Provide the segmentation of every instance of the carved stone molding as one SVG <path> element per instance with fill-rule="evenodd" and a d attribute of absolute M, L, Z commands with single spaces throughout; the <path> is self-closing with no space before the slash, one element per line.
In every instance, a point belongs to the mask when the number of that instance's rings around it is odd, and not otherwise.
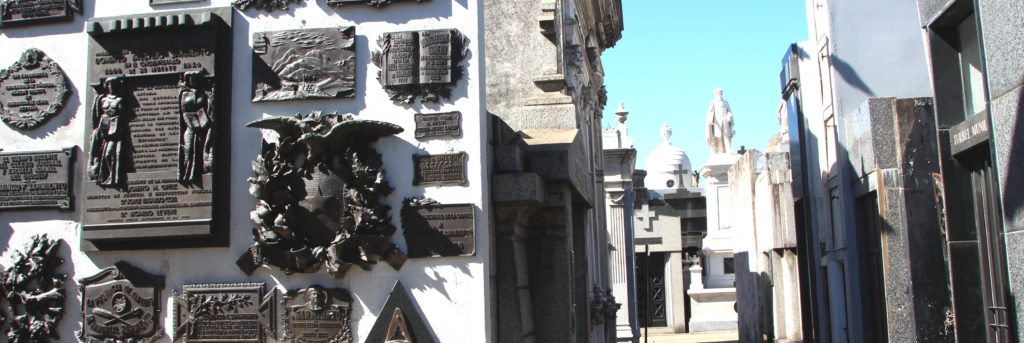
<path fill-rule="evenodd" d="M 377 41 L 379 50 L 373 52 L 371 59 L 378 68 L 378 80 L 393 101 L 408 104 L 414 102 L 417 98 L 421 98 L 421 102 L 434 103 L 451 97 L 452 90 L 465 73 L 465 68 L 460 64 L 468 55 L 467 38 L 455 29 L 414 31 L 384 33 Z"/>
<path fill-rule="evenodd" d="M 404 131 L 401 127 L 385 122 L 355 119 L 350 115 L 326 114 L 315 112 L 311 114 L 263 119 L 247 125 L 276 132 L 276 138 L 265 137 L 262 152 L 253 163 L 254 177 L 249 178 L 250 192 L 257 200 L 257 207 L 249 215 L 256 227 L 253 232 L 255 243 L 238 261 L 240 268 L 249 275 L 260 265 L 274 265 L 287 273 L 312 273 L 324 268 L 337 278 L 342 278 L 353 265 L 368 270 L 377 262 L 383 259 L 396 270 L 401 267 L 407 257 L 388 239 L 397 229 L 390 223 L 389 208 L 380 199 L 393 191 L 386 179 L 382 156 L 370 145 L 382 137 L 394 135 Z"/>
<path fill-rule="evenodd" d="M 6 69 L 0 71 L 0 118 L 4 123 L 13 128 L 23 130 L 30 130 L 40 126 L 62 111 L 71 93 L 67 77 L 59 65 L 51 59 L 42 51 L 34 48 L 30 48 L 23 52 L 19 60 Z"/>
<path fill-rule="evenodd" d="M 149 343 L 156 341 L 164 335 L 160 325 L 162 319 L 160 305 L 163 299 L 159 294 L 164 286 L 164 277 L 150 274 L 122 261 L 102 270 L 97 274 L 79 280 L 79 290 L 82 301 L 83 320 L 82 330 L 78 332 L 79 338 L 86 343 L 128 342 Z"/>
<path fill-rule="evenodd" d="M 0 316 L 10 314 L 12 318 L 4 329 L 9 342 L 41 342 L 49 339 L 58 340 L 57 325 L 64 315 L 65 301 L 64 283 L 67 276 L 55 270 L 65 261 L 57 255 L 65 241 L 58 239 L 50 239 L 45 235 L 37 235 L 32 238 L 30 242 L 23 250 L 15 252 L 13 264 L 0 271 L 0 291 L 3 295 L 3 309 Z M 9 318 L 0 318 L 5 321 Z"/>

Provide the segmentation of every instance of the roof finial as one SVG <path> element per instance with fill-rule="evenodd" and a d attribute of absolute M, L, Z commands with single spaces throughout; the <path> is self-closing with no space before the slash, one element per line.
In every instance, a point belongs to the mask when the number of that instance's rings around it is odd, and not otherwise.
<path fill-rule="evenodd" d="M 619 123 L 620 123 L 624 124 L 627 119 L 629 112 L 625 109 L 624 105 L 624 101 L 620 101 L 619 107 L 618 108 L 615 113 L 617 117 Z"/>
<path fill-rule="evenodd" d="M 668 122 L 664 122 L 663 126 L 661 129 L 661 134 L 663 138 L 663 144 L 666 144 L 671 145 L 670 140 L 672 133 L 672 131 L 670 127 Z"/>

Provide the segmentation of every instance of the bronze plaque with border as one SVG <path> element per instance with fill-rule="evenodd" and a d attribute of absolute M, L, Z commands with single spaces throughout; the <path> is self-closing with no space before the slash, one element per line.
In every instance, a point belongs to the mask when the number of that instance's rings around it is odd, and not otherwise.
<path fill-rule="evenodd" d="M 454 137 L 462 136 L 461 121 L 461 113 L 457 111 L 454 112 L 423 114 L 416 114 L 414 118 L 416 126 L 415 131 L 415 137 L 418 139 L 449 136 Z"/>
<path fill-rule="evenodd" d="M 189 343 L 217 343 L 221 342 L 258 343 L 264 342 L 266 336 L 274 337 L 277 319 L 275 315 L 276 301 L 276 287 L 267 294 L 264 283 L 241 283 L 239 284 L 206 284 L 184 285 L 181 294 L 175 296 L 176 308 L 174 318 L 174 339 Z"/>
<path fill-rule="evenodd" d="M 431 199 L 412 198 L 406 199 L 401 214 L 401 220 L 407 244 L 407 255 L 412 258 L 447 256 L 466 256 L 475 254 L 475 218 L 474 214 L 475 206 L 471 204 L 441 204 Z"/>
<path fill-rule="evenodd" d="M 7 209 L 32 208 L 56 208 L 69 211 L 73 205 L 72 176 L 72 167 L 75 151 L 72 147 L 55 151 L 43 151 L 0 153 L 0 210 Z"/>
<path fill-rule="evenodd" d="M 0 27 L 27 25 L 57 21 L 71 21 L 74 13 L 82 14 L 82 0 L 2 0 L 0 8 Z"/>
<path fill-rule="evenodd" d="M 467 183 L 466 174 L 466 161 L 467 155 L 464 151 L 460 153 L 428 155 L 413 155 L 413 162 L 414 170 L 413 181 L 413 185 L 443 185 L 447 184 L 464 185 Z"/>

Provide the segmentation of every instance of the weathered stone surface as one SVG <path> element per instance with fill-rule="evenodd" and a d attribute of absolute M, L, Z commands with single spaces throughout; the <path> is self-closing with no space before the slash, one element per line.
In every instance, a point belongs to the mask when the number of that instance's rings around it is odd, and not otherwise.
<path fill-rule="evenodd" d="M 37 128 L 62 111 L 71 93 L 68 80 L 60 66 L 40 50 L 32 48 L 23 52 L 19 60 L 5 70 L 0 70 L 0 119 L 9 126 L 16 129 L 27 130 Z"/>
<path fill-rule="evenodd" d="M 511 203 L 534 204 L 540 204 L 544 202 L 544 181 L 540 176 L 535 173 L 514 173 L 510 174 L 497 174 L 492 177 L 492 188 L 495 190 L 491 200 L 496 203 Z"/>
<path fill-rule="evenodd" d="M 72 21 L 74 13 L 82 14 L 82 0 L 34 0 L 30 1 L 18 0 L 2 0 L 0 3 L 0 27 L 27 25 L 57 21 Z"/>
<path fill-rule="evenodd" d="M 333 28 L 305 29 L 254 33 L 252 79 L 253 102 L 309 99 L 354 98 L 356 86 L 355 75 L 355 26 Z"/>
<path fill-rule="evenodd" d="M 67 148 L 59 151 L 50 151 L 7 153 L 0 153 L 0 201 L 0 209 L 37 208 L 56 208 L 64 210 L 72 209 L 73 202 L 73 174 L 74 148 Z"/>
<path fill-rule="evenodd" d="M 138 249 L 152 247 L 222 245 L 227 243 L 227 195 L 226 182 L 229 158 L 220 158 L 228 149 L 228 140 L 218 139 L 230 125 L 230 102 L 221 99 L 230 99 L 230 77 L 217 77 L 230 74 L 232 10 L 226 8 L 180 11 L 151 16 L 128 16 L 97 19 L 86 24 L 89 37 L 88 81 L 91 86 L 86 101 L 86 169 L 82 181 L 82 235 L 88 249 Z"/>
<path fill-rule="evenodd" d="M 386 302 L 379 313 L 376 321 L 367 335 L 366 342 L 422 343 L 437 342 L 431 330 L 421 316 L 417 305 L 407 292 L 400 282 L 397 282 L 391 292 Z"/>
<path fill-rule="evenodd" d="M 1024 328 L 1024 316 L 1019 315 L 1024 313 L 1024 231 L 1006 233 L 1006 253 L 1008 257 L 1009 281 L 1010 291 L 1013 296 L 1013 304 L 1008 304 L 1014 308 L 1009 311 L 1019 314 L 1016 316 L 1017 338 L 1018 341 L 1024 341 L 1024 332 L 1019 328 Z"/>
<path fill-rule="evenodd" d="M 164 299 L 159 295 L 164 285 L 164 277 L 151 274 L 136 268 L 125 262 L 118 262 L 115 266 L 106 268 L 94 275 L 79 280 L 79 288 L 84 319 L 78 336 L 84 343 L 102 343 L 111 341 L 148 343 L 153 342 L 163 336 L 163 330 L 159 327 L 162 319 L 160 305 Z"/>
<path fill-rule="evenodd" d="M 1024 188 L 1024 160 L 1020 160 L 1024 153 L 1024 98 L 1024 94 L 1018 90 L 995 99 L 991 102 L 992 134 L 995 152 L 995 161 L 1002 200 L 1004 228 L 1007 231 L 1024 231 L 1024 192 L 1017 191 Z"/>
<path fill-rule="evenodd" d="M 1024 4 L 1018 1 L 1010 0 L 990 0 L 978 3 L 979 9 L 977 14 L 983 22 L 979 30 L 984 46 L 985 75 L 988 82 L 988 93 L 993 100 L 1010 93 L 1019 93 L 1019 90 L 1013 90 L 1024 83 L 1024 27 L 1020 22 L 1020 18 L 1024 17 Z"/>
<path fill-rule="evenodd" d="M 268 294 L 263 283 L 248 283 L 246 284 L 210 284 L 184 285 L 180 295 L 175 294 L 174 329 L 174 341 L 180 340 L 186 343 L 195 342 L 199 343 L 228 341 L 242 343 L 263 343 L 266 336 L 277 338 L 275 328 L 278 319 L 275 312 L 277 290 L 273 288 Z"/>

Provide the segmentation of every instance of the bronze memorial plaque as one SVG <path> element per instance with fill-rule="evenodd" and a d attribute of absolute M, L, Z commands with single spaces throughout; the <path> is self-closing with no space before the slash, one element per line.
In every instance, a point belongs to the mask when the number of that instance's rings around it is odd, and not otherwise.
<path fill-rule="evenodd" d="M 417 97 L 421 97 L 423 102 L 438 102 L 441 98 L 449 99 L 457 81 L 461 79 L 465 71 L 460 63 L 467 56 L 466 39 L 457 29 L 446 30 L 413 31 L 385 33 L 378 40 L 379 51 L 373 52 L 371 59 L 379 69 L 377 77 L 392 101 L 411 104 Z"/>
<path fill-rule="evenodd" d="M 341 7 L 346 5 L 355 4 L 363 4 L 374 7 L 380 8 L 385 7 L 389 5 L 393 2 L 412 2 L 414 1 L 418 3 L 424 1 L 430 1 L 428 0 L 326 0 L 327 4 L 333 7 Z"/>
<path fill-rule="evenodd" d="M 436 343 L 433 332 L 423 319 L 419 310 L 418 305 L 406 291 L 404 287 L 399 280 L 393 288 L 387 300 L 378 315 L 377 319 L 366 336 L 365 342 L 408 343 Z"/>
<path fill-rule="evenodd" d="M 64 210 L 72 209 L 73 199 L 72 181 L 74 153 L 74 148 L 66 148 L 62 150 L 50 151 L 0 153 L 0 210 L 23 208 L 56 208 Z"/>
<path fill-rule="evenodd" d="M 275 327 L 277 320 L 274 310 L 276 306 L 276 287 L 269 293 L 265 293 L 265 285 L 261 283 L 244 283 L 242 284 L 216 284 L 184 285 L 180 295 L 176 295 L 174 319 L 174 340 L 189 343 L 213 343 L 224 342 L 247 343 L 263 343 L 267 336 L 276 337 Z"/>
<path fill-rule="evenodd" d="M 411 258 L 446 256 L 473 255 L 475 251 L 475 231 L 474 204 L 441 204 L 431 199 L 417 198 L 406 198 L 401 213 L 401 220 L 407 244 L 407 255 Z"/>
<path fill-rule="evenodd" d="M 30 48 L 22 53 L 20 59 L 8 68 L 0 71 L 0 118 L 4 123 L 13 128 L 23 130 L 29 130 L 39 127 L 63 109 L 71 93 L 67 77 L 59 65 L 47 56 L 41 50 Z"/>
<path fill-rule="evenodd" d="M 233 0 L 231 4 L 233 7 L 240 11 L 245 11 L 251 8 L 253 8 L 267 12 L 273 12 L 278 10 L 287 11 L 289 3 L 299 3 L 305 0 Z"/>
<path fill-rule="evenodd" d="M 353 98 L 355 94 L 355 26 L 346 27 L 260 32 L 253 34 L 253 59 L 252 76 L 253 102 L 310 99 Z"/>
<path fill-rule="evenodd" d="M 151 6 L 154 5 L 174 4 L 181 3 L 198 2 L 202 0 L 149 0 Z"/>
<path fill-rule="evenodd" d="M 113 267 L 105 268 L 95 275 L 79 280 L 79 289 L 81 298 L 83 315 L 82 329 L 78 333 L 80 340 L 87 343 L 124 342 L 153 342 L 164 335 L 160 325 L 162 319 L 160 308 L 161 299 L 160 292 L 164 285 L 164 277 L 150 274 L 136 268 L 125 262 L 119 262 Z"/>
<path fill-rule="evenodd" d="M 82 14 L 82 0 L 0 0 L 0 27 L 23 25 L 57 21 L 71 21 L 74 13 Z"/>
<path fill-rule="evenodd" d="M 85 174 L 82 185 L 83 209 L 83 249 L 132 249 L 227 245 L 226 229 L 228 159 L 225 155 L 229 138 L 219 136 L 230 124 L 231 9 L 220 8 L 207 11 L 178 11 L 158 16 L 104 18 L 89 22 L 89 84 L 86 121 Z"/>
<path fill-rule="evenodd" d="M 66 260 L 59 255 L 65 244 L 62 239 L 49 239 L 46 234 L 33 236 L 24 248 L 12 254 L 15 258 L 0 269 L 0 286 L 3 290 L 4 296 L 0 298 L 0 319 L 9 316 L 15 319 L 8 322 L 4 331 L 7 337 L 7 342 L 55 342 L 60 339 L 58 331 L 59 324 L 65 313 L 65 283 L 67 275 L 56 271 Z"/>
<path fill-rule="evenodd" d="M 461 136 L 462 132 L 461 127 L 461 112 L 455 112 L 424 114 L 416 114 L 414 118 L 416 126 L 415 131 L 415 137 L 418 139 L 424 138 L 449 136 L 456 137 Z"/>
<path fill-rule="evenodd" d="M 466 152 L 459 152 L 461 153 L 429 155 L 413 155 L 413 166 L 414 170 L 413 179 L 413 185 L 441 184 L 451 184 L 462 185 L 466 184 Z"/>
<path fill-rule="evenodd" d="M 326 289 L 317 285 L 300 290 L 287 292 L 283 298 L 284 315 L 283 336 L 281 341 L 286 343 L 329 342 L 346 343 L 354 341 L 351 329 L 352 296 L 346 289 L 336 288 Z"/>

